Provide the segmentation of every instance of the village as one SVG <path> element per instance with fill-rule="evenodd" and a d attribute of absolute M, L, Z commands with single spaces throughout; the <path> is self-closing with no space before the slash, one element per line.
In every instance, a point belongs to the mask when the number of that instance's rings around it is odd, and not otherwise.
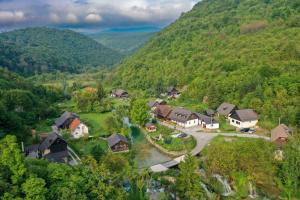
<path fill-rule="evenodd" d="M 172 156 L 173 160 L 163 163 L 154 163 L 148 168 L 154 172 L 166 171 L 170 167 L 176 166 L 183 160 L 185 155 L 189 153 L 196 155 L 215 137 L 219 135 L 230 137 L 237 137 L 258 138 L 265 139 L 272 142 L 278 147 L 275 153 L 276 159 L 282 159 L 282 147 L 292 134 L 292 130 L 286 124 L 280 124 L 272 129 L 269 135 L 261 135 L 257 133 L 259 118 L 259 114 L 250 108 L 245 108 L 241 109 L 236 105 L 224 101 L 216 110 L 211 109 L 207 109 L 205 113 L 201 113 L 190 110 L 183 107 L 173 107 L 167 103 L 180 97 L 180 93 L 173 85 L 167 89 L 166 93 L 161 94 L 161 98 L 151 99 L 147 102 L 148 112 L 150 117 L 144 125 L 139 127 L 149 143 L 161 152 Z M 81 160 L 77 154 L 68 143 L 76 140 L 84 142 L 95 137 L 89 133 L 88 121 L 82 120 L 79 114 L 67 110 L 56 119 L 51 127 L 51 132 L 38 134 L 36 130 L 32 129 L 32 138 L 39 143 L 23 147 L 23 151 L 26 157 L 38 159 L 46 159 L 52 162 L 65 163 L 72 165 L 78 164 Z M 101 138 L 105 143 L 107 150 L 114 153 L 129 153 L 132 146 L 132 138 L 131 134 L 126 135 L 116 132 L 112 134 Z M 128 92 L 122 89 L 113 89 L 110 93 L 109 98 L 118 99 L 121 101 L 127 101 L 130 96 Z M 232 127 L 234 131 L 225 131 L 221 129 L 222 123 L 226 123 L 226 125 Z"/>

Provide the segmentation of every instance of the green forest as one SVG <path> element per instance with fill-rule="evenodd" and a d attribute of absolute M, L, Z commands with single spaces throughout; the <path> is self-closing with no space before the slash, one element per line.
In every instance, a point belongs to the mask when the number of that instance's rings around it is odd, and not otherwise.
<path fill-rule="evenodd" d="M 24 75 L 30 75 L 48 72 L 60 71 L 71 72 L 83 72 L 85 68 L 96 67 L 111 67 L 119 61 L 122 57 L 119 53 L 100 44 L 88 37 L 70 30 L 61 30 L 46 28 L 27 28 L 25 29 L 17 30 L 0 34 L 0 66 Z"/>
<path fill-rule="evenodd" d="M 179 19 L 152 38 L 142 49 L 132 56 L 124 60 L 114 73 L 115 84 L 134 89 L 142 89 L 153 95 L 159 88 L 174 85 L 181 87 L 188 85 L 188 89 L 183 93 L 181 101 L 197 104 L 201 103 L 204 99 L 208 99 L 207 104 L 210 108 L 215 108 L 224 101 L 232 102 L 243 108 L 250 107 L 255 109 L 261 116 L 262 125 L 268 128 L 273 127 L 280 117 L 283 122 L 300 126 L 300 106 L 299 102 L 300 84 L 300 48 L 299 44 L 300 34 L 300 1 L 278 0 L 279 1 L 263 0 L 240 1 L 236 0 L 205 0 L 198 3 L 190 12 L 182 14 Z"/>
<path fill-rule="evenodd" d="M 30 131 L 30 127 L 38 121 L 41 120 L 57 116 L 59 112 L 58 108 L 54 104 L 55 102 L 62 101 L 65 97 L 61 89 L 51 88 L 47 88 L 43 86 L 35 84 L 14 73 L 8 71 L 4 69 L 0 69 L 0 113 L 1 111 L 0 120 L 0 136 L 10 133 L 14 133 L 19 139 L 24 139 L 28 138 Z"/>

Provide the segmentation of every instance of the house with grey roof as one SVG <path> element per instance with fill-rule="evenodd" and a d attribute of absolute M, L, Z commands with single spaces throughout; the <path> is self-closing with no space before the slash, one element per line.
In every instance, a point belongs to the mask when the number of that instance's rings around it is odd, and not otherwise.
<path fill-rule="evenodd" d="M 228 117 L 236 110 L 238 109 L 236 105 L 225 102 L 221 104 L 217 109 L 217 111 L 218 115 Z"/>
<path fill-rule="evenodd" d="M 177 90 L 175 86 L 171 86 L 167 88 L 167 93 L 168 99 L 175 99 L 179 97 L 180 96 L 180 92 Z"/>
<path fill-rule="evenodd" d="M 200 113 L 196 113 L 199 119 L 199 126 L 200 124 L 203 128 L 208 129 L 219 129 L 219 122 L 215 120 L 212 116 L 208 116 Z"/>
<path fill-rule="evenodd" d="M 129 144 L 127 138 L 120 134 L 114 134 L 109 137 L 108 137 L 107 141 L 110 148 L 113 152 L 117 152 L 128 151 L 129 149 Z"/>
<path fill-rule="evenodd" d="M 128 98 L 128 94 L 129 96 L 128 92 L 122 89 L 113 89 L 110 94 L 111 97 L 118 98 Z"/>
<path fill-rule="evenodd" d="M 170 114 L 169 117 L 170 120 L 180 126 L 186 128 L 196 126 L 200 125 L 199 124 L 199 119 L 196 113 L 180 107 L 177 107 L 173 109 Z"/>
<path fill-rule="evenodd" d="M 71 123 L 75 118 L 79 118 L 79 117 L 76 113 L 65 111 L 60 117 L 55 120 L 55 125 L 53 126 L 55 126 L 59 129 L 65 129 L 69 128 L 69 127 Z"/>
<path fill-rule="evenodd" d="M 68 162 L 69 153 L 68 152 L 68 145 L 66 141 L 57 133 L 53 132 L 47 136 L 40 144 L 31 145 L 24 148 L 24 152 L 26 157 L 35 158 L 39 159 L 42 158 L 48 159 L 50 161 L 64 163 L 64 162 Z"/>
<path fill-rule="evenodd" d="M 255 127 L 258 122 L 259 117 L 257 113 L 252 109 L 243 109 L 241 110 L 235 110 L 228 118 L 231 125 L 237 128 L 248 128 Z"/>

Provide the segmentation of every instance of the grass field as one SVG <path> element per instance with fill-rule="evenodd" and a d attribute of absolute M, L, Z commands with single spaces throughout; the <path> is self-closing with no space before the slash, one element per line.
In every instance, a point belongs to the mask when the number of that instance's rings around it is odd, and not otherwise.
<path fill-rule="evenodd" d="M 108 113 L 81 113 L 79 114 L 81 119 L 89 128 L 89 135 L 96 136 L 106 136 L 107 134 L 105 131 L 105 119 L 113 115 L 112 114 L 111 112 Z"/>
<path fill-rule="evenodd" d="M 73 140 L 69 140 L 68 142 L 71 147 L 81 156 L 84 156 L 91 155 L 92 148 L 97 145 L 100 145 L 102 149 L 106 151 L 108 148 L 107 142 L 104 140 L 97 138 L 92 138 L 86 139 L 82 138 L 82 139 Z"/>

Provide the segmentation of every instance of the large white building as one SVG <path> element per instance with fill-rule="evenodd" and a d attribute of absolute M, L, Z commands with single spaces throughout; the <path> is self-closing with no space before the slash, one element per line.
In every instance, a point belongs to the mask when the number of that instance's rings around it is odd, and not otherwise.
<path fill-rule="evenodd" d="M 182 108 L 177 107 L 173 109 L 170 114 L 169 117 L 170 120 L 180 126 L 186 128 L 197 126 L 199 125 L 199 119 L 196 113 L 190 111 L 183 108 Z"/>
<path fill-rule="evenodd" d="M 258 122 L 259 117 L 258 115 L 254 110 L 250 109 L 245 109 L 241 110 L 235 110 L 228 118 L 231 125 L 238 128 L 248 128 L 255 127 Z"/>

